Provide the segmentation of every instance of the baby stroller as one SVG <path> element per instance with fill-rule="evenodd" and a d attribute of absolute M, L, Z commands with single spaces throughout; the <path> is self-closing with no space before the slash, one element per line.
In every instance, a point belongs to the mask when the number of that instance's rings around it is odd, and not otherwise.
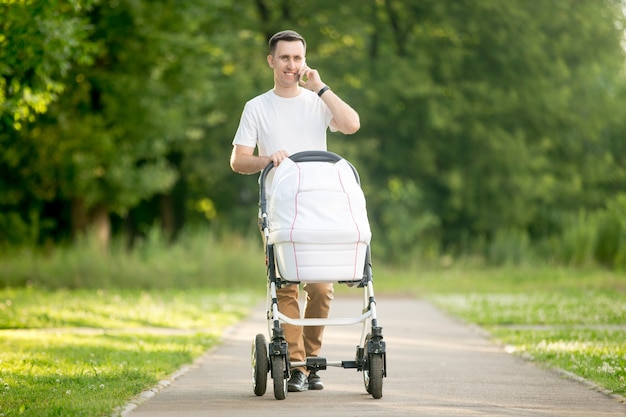
<path fill-rule="evenodd" d="M 272 162 L 262 171 L 259 179 L 260 191 L 260 220 L 265 246 L 267 273 L 267 311 L 269 344 L 263 334 L 257 334 L 252 343 L 253 392 L 258 396 L 265 395 L 269 373 L 273 379 L 274 397 L 279 400 L 286 398 L 290 368 L 305 366 L 309 371 L 325 370 L 329 366 L 355 369 L 363 374 L 366 391 L 377 399 L 382 398 L 382 381 L 386 374 L 386 347 L 378 321 L 374 293 L 369 242 L 371 235 L 359 175 L 351 163 L 334 153 L 322 151 L 308 151 L 295 154 L 283 161 L 274 172 Z M 282 286 L 310 282 L 337 282 L 363 289 L 363 309 L 356 317 L 316 319 L 310 318 L 292 319 L 279 312 L 276 290 Z M 354 360 L 330 360 L 320 357 L 309 357 L 303 362 L 291 362 L 281 323 L 303 326 L 344 326 L 362 323 L 362 332 Z M 266 187 L 271 172 L 274 176 L 270 186 Z"/>

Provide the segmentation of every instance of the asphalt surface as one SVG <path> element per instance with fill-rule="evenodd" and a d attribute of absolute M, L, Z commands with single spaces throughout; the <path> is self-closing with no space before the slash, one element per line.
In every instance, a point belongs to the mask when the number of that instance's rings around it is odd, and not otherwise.
<path fill-rule="evenodd" d="M 426 302 L 412 299 L 378 297 L 378 317 L 387 346 L 387 377 L 383 381 L 383 398 L 374 400 L 365 390 L 362 373 L 355 370 L 330 367 L 320 373 L 325 385 L 325 390 L 287 394 L 286 400 L 276 400 L 273 395 L 272 380 L 269 376 L 267 394 L 259 397 L 253 393 L 251 371 L 251 343 L 257 333 L 267 334 L 264 306 L 254 312 L 249 319 L 236 326 L 225 337 L 222 344 L 173 378 L 171 382 L 144 394 L 122 412 L 123 417 L 267 416 L 286 415 L 311 416 L 447 416 L 542 416 L 583 417 L 626 416 L 626 406 L 622 397 L 610 397 L 590 385 L 557 372 L 543 369 L 514 355 L 506 353 L 503 347 L 495 345 L 477 329 L 465 325 L 447 316 Z M 353 360 L 360 335 L 361 325 L 351 326 L 327 327 L 322 355 L 329 360 Z M 352 317 L 360 314 L 361 299 L 336 296 L 331 313 L 332 317 Z"/>

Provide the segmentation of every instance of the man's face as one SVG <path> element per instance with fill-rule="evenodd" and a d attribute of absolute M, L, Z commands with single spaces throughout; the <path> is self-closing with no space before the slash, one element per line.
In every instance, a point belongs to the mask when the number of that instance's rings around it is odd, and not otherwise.
<path fill-rule="evenodd" d="M 292 87 L 298 84 L 300 71 L 304 65 L 305 57 L 305 49 L 302 41 L 280 41 L 277 43 L 274 55 L 268 55 L 268 64 L 274 71 L 274 75 L 275 83 L 283 87 Z"/>

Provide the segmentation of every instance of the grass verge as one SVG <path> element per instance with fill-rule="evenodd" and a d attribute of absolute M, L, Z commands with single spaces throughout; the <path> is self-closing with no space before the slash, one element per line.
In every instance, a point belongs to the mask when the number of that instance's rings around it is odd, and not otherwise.
<path fill-rule="evenodd" d="M 623 397 L 626 390 L 626 275 L 601 270 L 574 270 L 554 268 L 511 268 L 489 269 L 464 268 L 452 270 L 423 271 L 418 274 L 396 273 L 397 281 L 393 279 L 381 286 L 395 292 L 398 285 L 413 279 L 412 293 L 429 299 L 443 309 L 467 322 L 477 324 L 489 332 L 495 340 L 508 346 L 509 351 L 525 356 L 543 366 L 565 370 L 588 380 L 605 390 Z"/>
<path fill-rule="evenodd" d="M 166 290 L 147 292 L 124 290 L 118 291 L 106 290 L 45 291 L 28 288 L 0 290 L 0 349 L 0 416 L 99 416 L 110 415 L 139 393 L 169 376 L 183 365 L 191 362 L 217 343 L 224 329 L 240 320 L 246 315 L 251 302 L 258 300 L 258 296 L 251 293 L 226 293 L 209 290 L 182 291 Z"/>

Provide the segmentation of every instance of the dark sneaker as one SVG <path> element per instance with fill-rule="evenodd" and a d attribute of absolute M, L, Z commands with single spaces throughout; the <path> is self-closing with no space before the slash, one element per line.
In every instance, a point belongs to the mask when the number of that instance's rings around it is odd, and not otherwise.
<path fill-rule="evenodd" d="M 308 389 L 311 390 L 322 390 L 324 387 L 323 383 L 319 375 L 318 376 L 315 372 L 311 372 L 308 377 Z"/>
<path fill-rule="evenodd" d="M 299 392 L 306 391 L 308 388 L 307 376 L 303 372 L 296 368 L 292 373 L 291 377 L 288 381 L 287 386 L 288 384 L 288 392 Z"/>

